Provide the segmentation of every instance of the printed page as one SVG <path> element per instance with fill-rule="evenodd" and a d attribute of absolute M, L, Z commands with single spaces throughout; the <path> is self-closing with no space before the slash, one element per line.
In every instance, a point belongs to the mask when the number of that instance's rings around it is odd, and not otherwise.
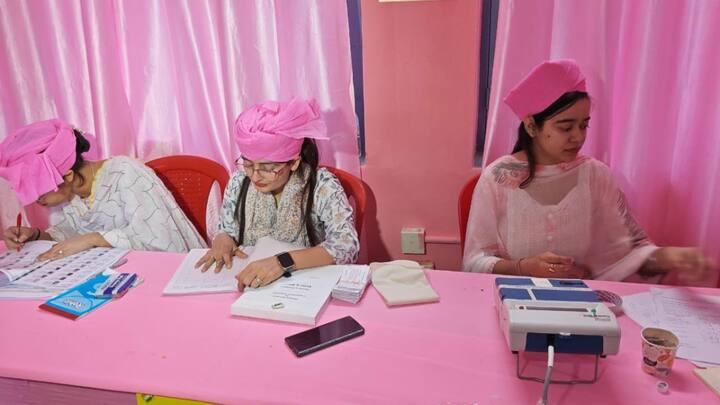
<path fill-rule="evenodd" d="M 50 249 L 57 242 L 51 241 L 32 241 L 24 244 L 20 251 L 14 250 L 9 250 L 0 253 L 0 270 L 7 278 L 7 282 L 12 282 L 37 266 L 36 257 Z"/>
<path fill-rule="evenodd" d="M 228 269 L 224 267 L 220 272 L 215 273 L 215 265 L 211 266 L 204 274 L 200 269 L 195 268 L 195 264 L 209 249 L 192 249 L 188 254 L 169 282 L 164 289 L 163 294 L 168 295 L 197 294 L 210 293 L 237 292 L 237 281 L 234 277 L 251 262 L 249 258 L 242 259 L 238 257 L 234 257 L 232 261 L 232 267 Z M 253 247 L 243 248 L 243 251 L 249 255 L 253 252 Z"/>
<path fill-rule="evenodd" d="M 650 292 L 640 293 L 621 297 L 623 301 L 622 306 L 623 312 L 642 327 L 659 326 L 659 321 L 657 318 L 654 299 Z"/>
<path fill-rule="evenodd" d="M 52 291 L 64 291 L 104 271 L 114 264 L 128 253 L 127 249 L 95 247 L 61 259 L 40 262 L 36 262 L 27 272 L 14 279 L 13 284 L 34 287 Z"/>
<path fill-rule="evenodd" d="M 711 363 L 720 364 L 720 297 L 697 294 L 688 289 L 666 289 L 652 288 L 651 292 L 654 298 L 661 327 L 670 330 L 678 336 L 680 343 L 678 351 L 678 357 Z"/>

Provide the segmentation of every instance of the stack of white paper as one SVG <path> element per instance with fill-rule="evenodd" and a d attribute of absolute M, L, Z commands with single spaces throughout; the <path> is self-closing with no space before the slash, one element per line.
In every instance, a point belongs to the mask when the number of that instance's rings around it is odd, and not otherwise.
<path fill-rule="evenodd" d="M 340 279 L 332 291 L 332 297 L 341 300 L 349 302 L 354 304 L 358 302 L 362 296 L 370 280 L 370 271 L 369 266 L 363 265 L 347 265 L 342 267 L 342 272 L 340 276 Z"/>
<path fill-rule="evenodd" d="M 677 354 L 679 358 L 715 364 L 720 364 L 720 296 L 713 296 L 697 294 L 688 289 L 666 289 L 652 288 L 650 292 L 642 293 L 623 297 L 623 309 L 625 313 L 643 327 L 653 326 L 663 328 L 671 331 L 678 336 L 680 343 Z"/>

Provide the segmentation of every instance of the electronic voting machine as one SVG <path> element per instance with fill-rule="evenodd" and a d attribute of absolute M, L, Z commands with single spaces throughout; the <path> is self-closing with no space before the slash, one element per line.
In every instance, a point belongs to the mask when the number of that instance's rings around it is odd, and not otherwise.
<path fill-rule="evenodd" d="M 557 353 L 591 354 L 601 356 L 617 353 L 619 348 L 620 330 L 615 314 L 600 299 L 598 295 L 581 280 L 573 279 L 550 279 L 515 277 L 497 277 L 495 281 L 495 302 L 499 317 L 499 321 L 510 350 L 514 352 L 522 351 L 545 352 L 551 344 Z"/>

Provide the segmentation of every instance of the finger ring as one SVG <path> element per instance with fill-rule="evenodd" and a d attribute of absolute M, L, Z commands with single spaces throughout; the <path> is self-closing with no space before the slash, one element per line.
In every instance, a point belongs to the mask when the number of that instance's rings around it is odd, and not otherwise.
<path fill-rule="evenodd" d="M 256 281 L 258 286 L 262 284 L 262 279 L 258 277 L 256 277 L 254 281 L 254 284 Z"/>
<path fill-rule="evenodd" d="M 57 254 L 58 253 L 59 254 L 63 254 L 63 250 L 58 250 Z"/>

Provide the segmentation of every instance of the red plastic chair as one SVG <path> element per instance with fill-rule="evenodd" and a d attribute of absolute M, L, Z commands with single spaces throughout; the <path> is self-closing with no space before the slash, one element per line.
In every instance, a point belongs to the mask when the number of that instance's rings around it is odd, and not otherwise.
<path fill-rule="evenodd" d="M 207 240 L 206 217 L 207 205 L 212 185 L 216 180 L 220 185 L 221 196 L 229 180 L 229 175 L 225 167 L 216 162 L 203 157 L 186 155 L 176 155 L 159 158 L 145 163 L 153 169 L 173 195 L 178 204 L 196 228 L 202 237 Z"/>
<path fill-rule="evenodd" d="M 475 175 L 465 183 L 460 192 L 458 199 L 458 215 L 461 246 L 462 251 L 464 252 L 464 247 L 466 235 L 467 224 L 469 217 L 470 210 L 473 193 L 476 185 L 480 176 L 480 173 Z"/>
<path fill-rule="evenodd" d="M 361 231 L 364 219 L 364 215 L 367 204 L 367 194 L 362 180 L 355 176 L 343 170 L 331 167 L 323 166 L 337 177 L 341 184 L 348 198 L 352 198 L 354 201 L 354 213 L 355 227 L 359 238 L 361 234 Z"/>

